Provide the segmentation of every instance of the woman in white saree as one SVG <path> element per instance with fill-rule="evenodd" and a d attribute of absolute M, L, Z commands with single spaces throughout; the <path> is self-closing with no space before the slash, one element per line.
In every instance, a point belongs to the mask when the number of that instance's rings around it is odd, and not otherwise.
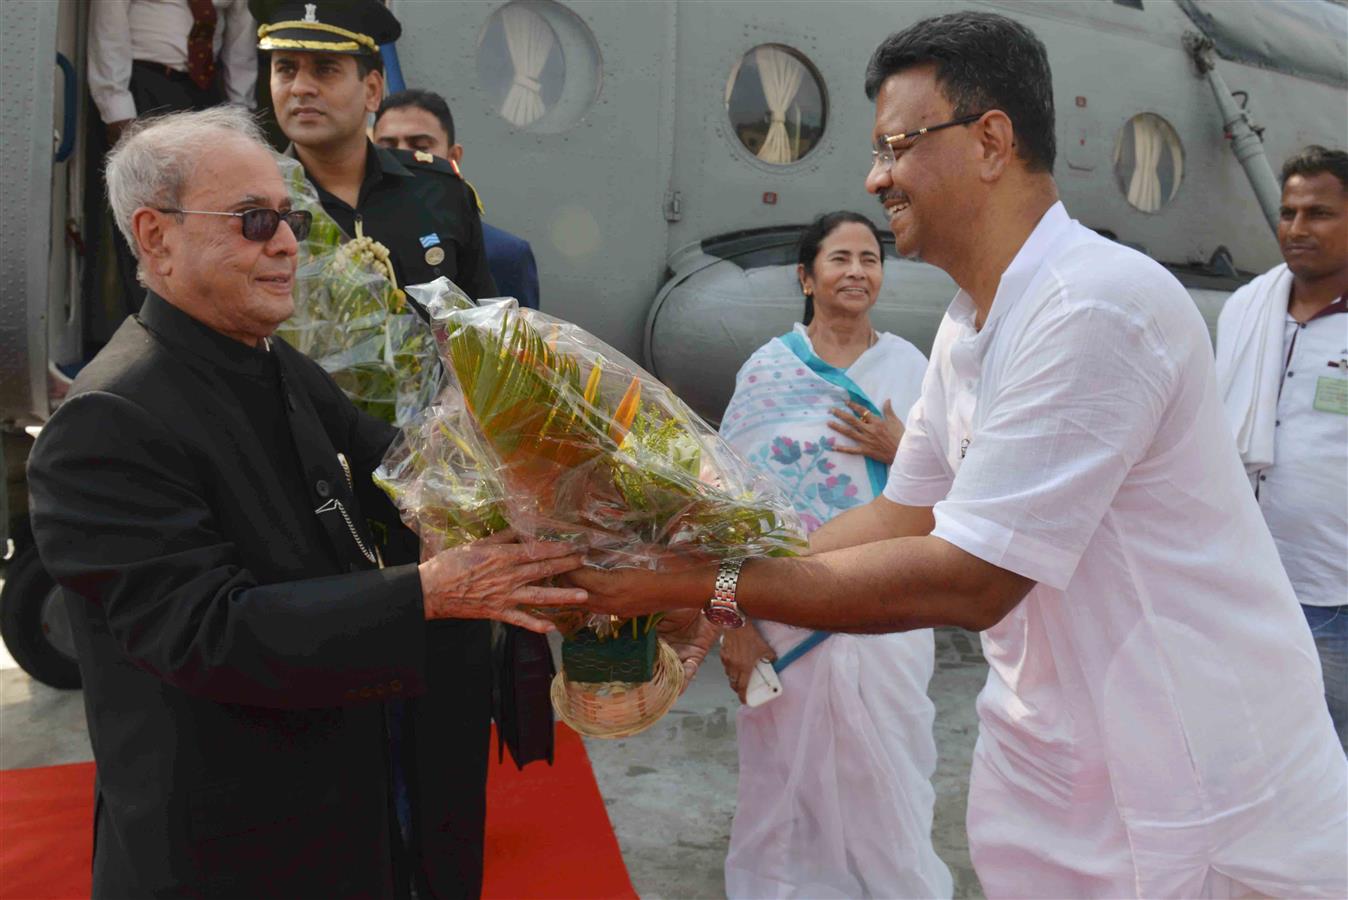
<path fill-rule="evenodd" d="M 755 621 L 725 635 L 721 656 L 732 686 L 742 699 L 752 667 L 759 659 L 775 659 L 784 692 L 768 704 L 739 710 L 739 797 L 725 869 L 728 897 L 951 897 L 953 880 L 931 843 L 936 752 L 932 731 L 934 708 L 926 693 L 935 660 L 931 630 L 873 636 L 815 633 L 773 622 Z M 865 216 L 843 211 L 821 216 L 803 233 L 797 270 L 806 300 L 804 322 L 756 351 L 741 369 L 721 427 L 722 435 L 748 459 L 780 478 L 810 531 L 845 509 L 865 503 L 881 492 L 902 431 L 901 419 L 919 395 L 927 359 L 903 338 L 873 330 L 869 315 L 883 279 L 883 254 L 877 233 Z"/>

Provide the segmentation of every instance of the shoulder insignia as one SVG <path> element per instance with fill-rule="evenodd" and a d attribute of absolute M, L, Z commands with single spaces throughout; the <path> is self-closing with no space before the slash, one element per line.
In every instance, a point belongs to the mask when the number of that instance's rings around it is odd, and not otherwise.
<path fill-rule="evenodd" d="M 436 156 L 424 150 L 415 151 L 400 149 L 390 149 L 386 152 L 391 153 L 395 159 L 413 171 L 420 172 L 430 171 L 443 175 L 458 177 L 450 161 Z"/>
<path fill-rule="evenodd" d="M 482 203 L 480 196 L 473 185 L 465 179 L 462 180 L 468 189 L 478 210 L 479 216 L 485 215 L 485 209 Z"/>

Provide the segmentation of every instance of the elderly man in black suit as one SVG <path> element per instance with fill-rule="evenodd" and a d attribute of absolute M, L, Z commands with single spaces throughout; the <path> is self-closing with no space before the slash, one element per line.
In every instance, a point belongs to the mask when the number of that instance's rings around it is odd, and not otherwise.
<path fill-rule="evenodd" d="M 114 217 L 136 252 L 149 299 L 81 375 L 38 441 L 29 463 L 33 522 L 42 559 L 67 593 L 84 682 L 97 775 L 93 896 L 340 897 L 393 895 L 397 883 L 382 699 L 415 696 L 425 688 L 427 620 L 488 617 L 545 631 L 550 625 L 516 607 L 579 603 L 584 593 L 532 584 L 580 564 L 567 546 L 486 540 L 421 562 L 381 569 L 374 531 L 412 540 L 370 478 L 394 431 L 357 411 L 316 365 L 270 334 L 291 314 L 297 243 L 310 226 L 306 212 L 292 211 L 284 183 L 252 120 L 240 110 L 221 108 L 138 123 L 107 162 Z"/>

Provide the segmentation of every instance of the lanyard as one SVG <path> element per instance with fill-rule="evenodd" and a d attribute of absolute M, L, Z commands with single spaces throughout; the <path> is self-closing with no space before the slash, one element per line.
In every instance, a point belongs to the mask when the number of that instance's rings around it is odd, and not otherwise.
<path fill-rule="evenodd" d="M 831 636 L 833 632 L 815 631 L 772 663 L 773 670 L 779 673 L 824 640 Z"/>

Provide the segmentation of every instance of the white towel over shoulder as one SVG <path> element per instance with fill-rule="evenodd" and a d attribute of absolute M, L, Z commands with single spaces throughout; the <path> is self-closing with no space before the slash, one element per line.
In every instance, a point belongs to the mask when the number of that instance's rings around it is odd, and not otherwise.
<path fill-rule="evenodd" d="M 1273 464 L 1278 393 L 1283 362 L 1284 329 L 1293 276 L 1284 263 L 1255 279 L 1234 293 L 1226 302 L 1219 317 L 1216 356 L 1218 386 L 1242 461 L 1248 472 L 1254 473 Z"/>

